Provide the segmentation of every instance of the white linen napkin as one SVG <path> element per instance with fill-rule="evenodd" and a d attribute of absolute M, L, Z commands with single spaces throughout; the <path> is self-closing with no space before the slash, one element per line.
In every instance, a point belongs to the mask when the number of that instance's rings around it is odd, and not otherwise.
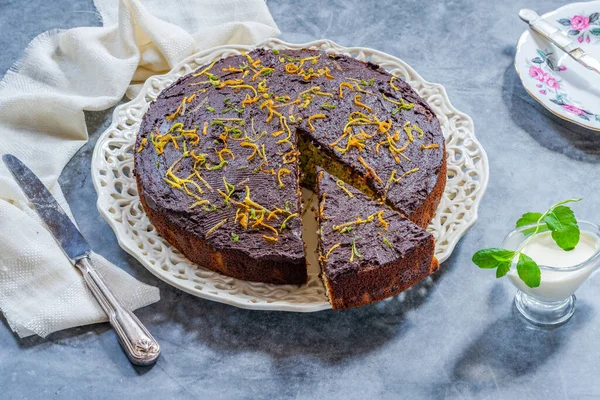
<path fill-rule="evenodd" d="M 134 95 L 142 82 L 150 76 L 168 71 L 179 61 L 195 52 L 223 44 L 254 44 L 280 34 L 263 0 L 94 0 L 103 22 L 104 27 L 88 27 L 42 33 L 30 43 L 22 58 L 0 81 L 0 154 L 9 153 L 16 155 L 36 173 L 63 207 L 70 212 L 57 181 L 60 172 L 74 154 L 88 139 L 83 110 L 96 111 L 109 108 L 121 100 L 124 94 Z M 58 330 L 103 321 L 107 318 L 85 285 L 79 273 L 69 262 L 35 214 L 28 206 L 25 198 L 4 165 L 0 162 L 0 308 L 12 329 L 21 337 L 33 334 L 44 336 Z M 127 306 L 134 309 L 159 301 L 158 289 L 139 282 L 95 253 L 93 259 L 100 272 Z"/>

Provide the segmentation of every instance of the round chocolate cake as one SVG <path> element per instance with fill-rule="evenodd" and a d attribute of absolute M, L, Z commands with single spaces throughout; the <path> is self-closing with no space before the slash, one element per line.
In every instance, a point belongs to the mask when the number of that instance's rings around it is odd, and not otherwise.
<path fill-rule="evenodd" d="M 404 216 L 422 228 L 427 226 L 435 212 L 444 188 L 446 177 L 445 145 L 439 122 L 426 102 L 417 95 L 408 84 L 375 65 L 346 56 L 309 50 L 285 51 L 259 49 L 246 54 L 224 58 L 181 78 L 161 93 L 148 109 L 140 127 L 135 150 L 135 171 L 140 197 L 145 211 L 158 232 L 191 260 L 203 266 L 240 279 L 280 284 L 302 284 L 307 278 L 301 222 L 302 204 L 299 187 L 316 188 L 318 166 L 342 182 L 354 187 L 370 198 Z M 344 211 L 350 219 L 357 216 L 349 205 Z M 431 259 L 433 250 L 430 245 L 426 252 Z"/>

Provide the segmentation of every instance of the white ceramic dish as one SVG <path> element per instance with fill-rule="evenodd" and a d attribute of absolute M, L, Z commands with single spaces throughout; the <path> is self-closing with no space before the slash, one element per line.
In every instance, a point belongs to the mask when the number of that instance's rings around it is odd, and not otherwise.
<path fill-rule="evenodd" d="M 579 64 L 564 52 L 532 31 L 527 29 L 519 39 L 515 57 L 515 68 L 525 88 L 530 95 L 550 111 L 561 118 L 593 130 L 600 130 L 600 74 L 587 69 Z M 543 15 L 543 18 L 562 30 L 584 50 L 591 55 L 600 60 L 600 1 L 570 4 Z"/>
<path fill-rule="evenodd" d="M 308 239 L 309 282 L 303 286 L 273 285 L 238 280 L 195 265 L 159 236 L 142 209 L 133 175 L 133 147 L 140 122 L 149 104 L 164 89 L 180 77 L 203 65 L 224 57 L 251 50 L 255 47 L 227 45 L 199 53 L 184 60 L 169 73 L 148 79 L 137 99 L 115 108 L 112 124 L 98 140 L 92 160 L 92 178 L 98 194 L 98 208 L 115 232 L 121 247 L 137 259 L 156 276 L 175 287 L 200 297 L 248 309 L 311 312 L 330 308 L 322 282 L 318 277 L 319 269 L 314 252 L 316 246 L 315 221 L 305 221 L 305 231 L 314 233 Z M 293 49 L 310 48 L 350 55 L 360 60 L 369 60 L 380 65 L 395 75 L 404 79 L 430 104 L 440 121 L 446 141 L 448 156 L 448 181 L 437 213 L 429 228 L 436 238 L 436 256 L 441 261 L 446 260 L 459 240 L 477 219 L 477 209 L 488 183 L 488 163 L 486 153 L 476 139 L 472 119 L 452 106 L 443 87 L 423 80 L 411 67 L 397 58 L 375 50 L 364 48 L 345 48 L 327 40 L 323 40 L 302 44 L 291 44 L 274 39 L 255 46 L 276 49 Z"/>

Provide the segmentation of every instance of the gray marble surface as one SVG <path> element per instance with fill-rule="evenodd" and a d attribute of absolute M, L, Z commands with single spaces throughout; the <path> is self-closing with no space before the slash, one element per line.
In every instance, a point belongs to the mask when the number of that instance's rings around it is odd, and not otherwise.
<path fill-rule="evenodd" d="M 385 303 L 342 312 L 327 311 L 311 314 L 248 311 L 192 297 L 159 281 L 119 247 L 113 233 L 95 208 L 96 195 L 90 179 L 90 157 L 96 139 L 109 123 L 111 111 L 87 114 L 91 138 L 66 168 L 60 180 L 78 222 L 94 249 L 134 276 L 160 288 L 162 301 L 136 312 L 163 345 L 163 356 L 154 368 L 133 368 L 121 351 L 114 334 L 105 323 L 59 332 L 47 338 L 17 339 L 2 319 L 0 323 L 0 398 L 343 398 L 419 398 L 600 399 L 598 372 L 600 297 L 597 276 L 579 289 L 576 315 L 564 327 L 543 331 L 521 320 L 511 302 L 516 290 L 505 280 L 495 280 L 492 272 L 479 270 L 469 260 L 477 248 L 499 245 L 506 232 L 522 212 L 539 209 L 567 197 L 584 197 L 584 202 L 576 206 L 577 216 L 598 222 L 600 135 L 555 119 L 528 97 L 513 69 L 514 44 L 525 28 L 516 15 L 521 6 L 547 12 L 563 4 L 557 0 L 499 1 L 457 0 L 439 1 L 308 0 L 292 2 L 268 1 L 284 40 L 297 43 L 326 37 L 346 46 L 371 46 L 404 59 L 429 81 L 443 83 L 456 107 L 473 117 L 477 135 L 490 156 L 490 184 L 480 209 L 480 219 L 436 274 L 433 287 Z M 0 0 L 0 72 L 7 70 L 32 38 L 44 30 L 98 24 L 91 1 Z"/>

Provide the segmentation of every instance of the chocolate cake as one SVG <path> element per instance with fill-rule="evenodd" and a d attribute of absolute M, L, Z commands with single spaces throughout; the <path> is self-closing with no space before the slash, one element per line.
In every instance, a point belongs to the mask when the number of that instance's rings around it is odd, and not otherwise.
<path fill-rule="evenodd" d="M 160 234 L 191 260 L 203 266 L 240 279 L 281 284 L 300 284 L 306 281 L 305 251 L 301 235 L 301 213 L 300 184 L 314 188 L 317 165 L 380 202 L 384 202 L 421 226 L 426 226 L 432 218 L 444 188 L 446 172 L 444 141 L 439 123 L 428 105 L 403 81 L 394 77 L 376 65 L 359 61 L 351 57 L 310 50 L 284 51 L 258 49 L 247 54 L 227 57 L 182 77 L 162 92 L 150 106 L 141 123 L 135 149 L 135 171 L 141 202 L 150 220 Z"/>
<path fill-rule="evenodd" d="M 434 240 L 432 235 L 422 228 L 388 207 L 372 200 L 356 189 L 318 168 L 317 173 L 317 192 L 319 200 L 319 257 L 322 273 L 330 303 L 334 309 L 352 308 L 375 302 L 394 295 L 418 282 L 438 269 L 438 263 L 434 256 Z"/>

